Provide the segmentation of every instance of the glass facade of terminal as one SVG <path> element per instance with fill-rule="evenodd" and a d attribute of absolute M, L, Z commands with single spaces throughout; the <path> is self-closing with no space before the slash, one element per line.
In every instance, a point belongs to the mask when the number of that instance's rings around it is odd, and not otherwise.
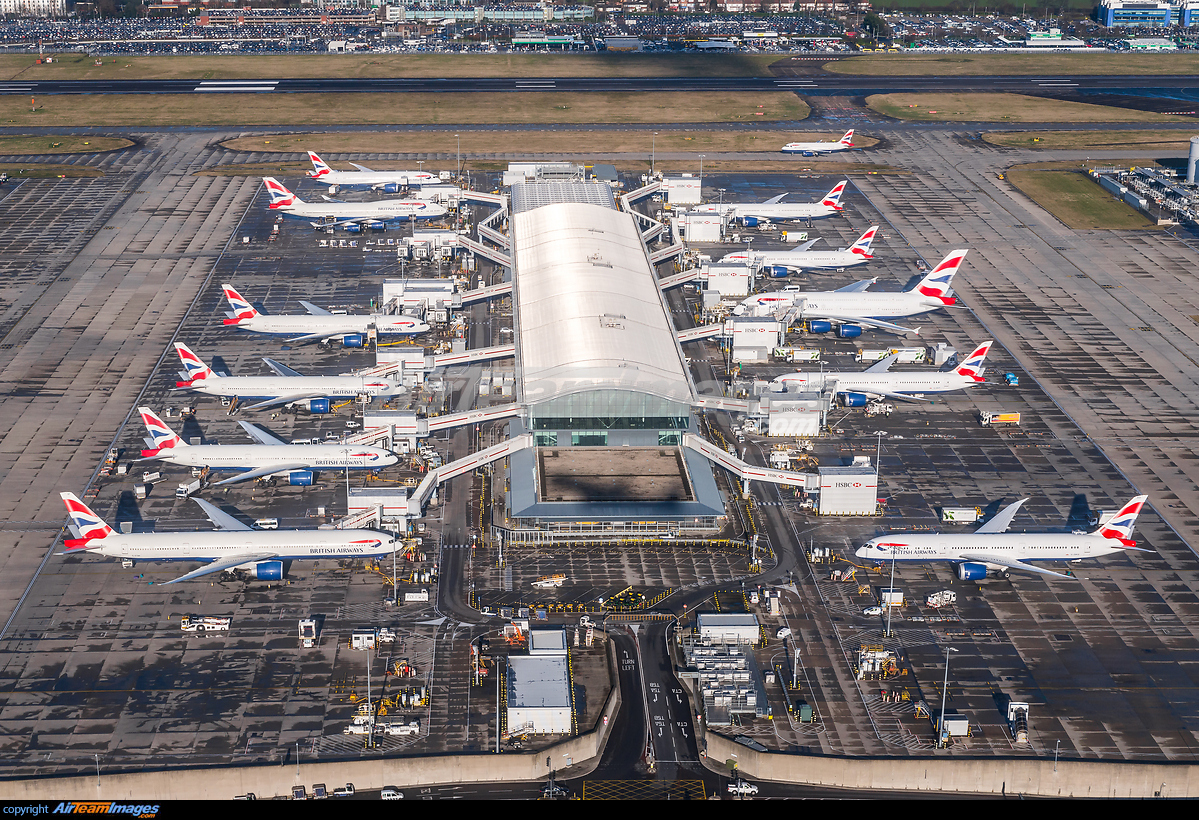
<path fill-rule="evenodd" d="M 530 428 L 534 431 L 665 430 L 669 431 L 688 430 L 690 423 L 691 405 L 672 401 L 641 392 L 612 389 L 600 389 L 569 394 L 531 405 L 529 409 Z"/>

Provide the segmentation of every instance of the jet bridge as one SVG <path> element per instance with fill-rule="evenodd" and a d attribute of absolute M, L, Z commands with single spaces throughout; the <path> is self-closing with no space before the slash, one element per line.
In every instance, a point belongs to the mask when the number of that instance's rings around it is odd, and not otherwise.
<path fill-rule="evenodd" d="M 533 445 L 533 434 L 525 433 L 460 459 L 430 470 L 420 484 L 408 499 L 408 514 L 409 519 L 421 517 L 424 508 L 436 487 L 442 483 L 470 471 L 507 457 L 513 453 L 529 448 Z"/>
<path fill-rule="evenodd" d="M 511 257 L 499 250 L 465 236 L 460 236 L 459 241 L 463 247 L 472 252 L 491 260 L 504 267 L 511 269 L 512 265 Z"/>
<path fill-rule="evenodd" d="M 751 465 L 702 438 L 693 434 L 688 433 L 683 435 L 683 446 L 700 454 L 713 463 L 732 473 L 744 481 L 755 481 L 799 487 L 809 490 L 820 489 L 820 476 L 816 474 L 799 473 Z"/>

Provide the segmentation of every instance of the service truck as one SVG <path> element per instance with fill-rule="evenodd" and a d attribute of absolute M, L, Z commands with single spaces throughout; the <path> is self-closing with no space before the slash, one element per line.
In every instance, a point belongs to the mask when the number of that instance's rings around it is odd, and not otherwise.
<path fill-rule="evenodd" d="M 980 414 L 980 425 L 985 426 L 1013 424 L 1018 426 L 1021 422 L 1021 414 L 1018 412 L 991 412 L 985 411 Z"/>
<path fill-rule="evenodd" d="M 185 632 L 212 631 L 228 631 L 231 624 L 231 618 L 223 617 L 185 615 L 181 617 L 180 626 L 181 630 Z"/>

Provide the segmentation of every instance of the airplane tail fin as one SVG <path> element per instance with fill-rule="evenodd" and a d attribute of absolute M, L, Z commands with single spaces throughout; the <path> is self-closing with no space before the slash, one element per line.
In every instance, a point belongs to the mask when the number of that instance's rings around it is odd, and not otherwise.
<path fill-rule="evenodd" d="M 277 180 L 272 177 L 264 177 L 263 181 L 270 197 L 269 208 L 276 209 L 303 202 L 299 198 Z"/>
<path fill-rule="evenodd" d="M 862 257 L 865 259 L 872 259 L 871 247 L 880 226 L 871 226 L 850 248 L 851 253 Z"/>
<path fill-rule="evenodd" d="M 308 173 L 308 177 L 314 179 L 319 179 L 331 173 L 331 167 L 326 163 L 314 152 L 308 151 L 309 157 L 315 169 Z"/>
<path fill-rule="evenodd" d="M 847 184 L 847 180 L 842 180 L 823 198 L 820 204 L 836 211 L 843 210 L 840 204 L 840 200 Z"/>
<path fill-rule="evenodd" d="M 113 530 L 85 504 L 73 494 L 68 492 L 63 492 L 59 495 L 64 501 L 73 529 L 78 530 L 79 538 L 64 540 L 64 546 L 68 552 L 79 550 L 88 549 L 90 542 L 104 539 L 115 534 Z"/>
<path fill-rule="evenodd" d="M 958 375 L 970 377 L 976 382 L 986 382 L 982 375 L 983 369 L 983 362 L 994 341 L 988 340 L 977 347 L 955 370 Z"/>
<path fill-rule="evenodd" d="M 854 129 L 849 129 L 839 142 L 843 145 L 847 147 L 854 147 L 853 139 Z"/>
<path fill-rule="evenodd" d="M 1124 548 L 1135 548 L 1135 542 L 1132 538 L 1132 532 L 1138 515 L 1147 499 L 1147 495 L 1140 495 L 1125 504 L 1115 516 L 1092 533 L 1101 537 L 1118 540 Z"/>
<path fill-rule="evenodd" d="M 224 325 L 236 325 L 244 320 L 255 318 L 259 315 L 258 311 L 228 283 L 222 285 L 224 294 L 232 309 L 233 313 L 232 317 L 224 320 Z"/>
<path fill-rule="evenodd" d="M 188 346 L 177 341 L 174 345 L 182 362 L 187 380 L 177 382 L 176 387 L 190 387 L 199 382 L 208 381 L 214 381 L 219 378 Z"/>
<path fill-rule="evenodd" d="M 914 290 L 922 295 L 936 299 L 948 306 L 956 303 L 956 298 L 948 295 L 951 288 L 952 280 L 960 267 L 968 251 L 964 249 L 952 251 L 931 271 L 915 286 Z"/>
<path fill-rule="evenodd" d="M 138 410 L 143 422 L 147 429 L 153 449 L 142 450 L 140 455 L 144 458 L 152 458 L 160 455 L 165 451 L 188 446 L 163 420 L 148 407 L 139 407 Z"/>

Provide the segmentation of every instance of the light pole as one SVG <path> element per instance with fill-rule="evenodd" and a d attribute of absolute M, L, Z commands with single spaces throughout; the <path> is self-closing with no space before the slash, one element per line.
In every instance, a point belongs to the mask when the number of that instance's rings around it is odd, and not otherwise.
<path fill-rule="evenodd" d="M 659 132 L 653 132 L 651 154 L 651 177 L 654 174 L 656 162 L 656 137 Z"/>
<path fill-rule="evenodd" d="M 945 745 L 946 734 L 944 725 L 947 696 L 947 685 L 949 662 L 949 652 L 958 652 L 958 650 L 951 646 L 946 646 L 945 661 L 945 669 L 942 694 L 942 705 L 940 721 L 938 729 L 938 746 L 943 748 Z"/>
<path fill-rule="evenodd" d="M 425 161 L 421 160 L 423 161 L 417 161 L 418 167 L 418 174 L 422 172 L 423 172 L 423 162 Z"/>
<path fill-rule="evenodd" d="M 698 155 L 700 162 L 699 166 L 700 178 L 700 182 L 701 190 L 700 192 L 702 200 L 703 175 L 703 160 L 705 156 L 703 153 Z"/>
<path fill-rule="evenodd" d="M 455 133 L 456 143 L 457 158 L 456 169 L 456 178 L 461 175 L 460 145 L 460 135 Z"/>

